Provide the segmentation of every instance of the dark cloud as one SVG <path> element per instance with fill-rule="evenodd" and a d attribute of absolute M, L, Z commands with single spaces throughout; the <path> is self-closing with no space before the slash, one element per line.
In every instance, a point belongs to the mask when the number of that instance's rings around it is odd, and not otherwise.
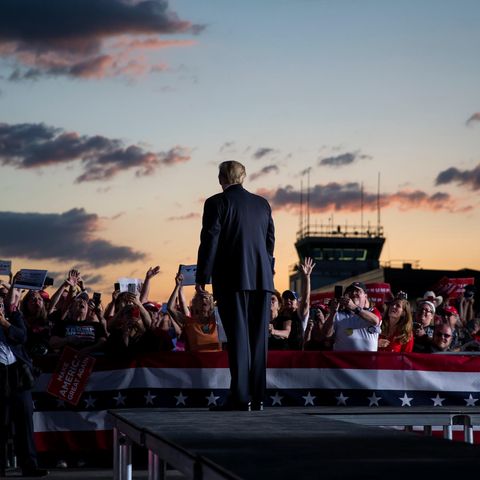
<path fill-rule="evenodd" d="M 224 153 L 227 151 L 232 151 L 233 148 L 234 150 L 235 142 L 233 141 L 226 141 L 219 149 L 219 153 Z"/>
<path fill-rule="evenodd" d="M 454 167 L 449 168 L 439 173 L 435 181 L 435 185 L 440 185 L 444 184 L 455 183 L 466 186 L 472 190 L 476 191 L 480 189 L 480 163 L 476 167 L 471 170 L 460 170 Z"/>
<path fill-rule="evenodd" d="M 177 216 L 172 216 L 166 219 L 169 221 L 187 220 L 200 218 L 200 214 L 198 213 L 193 213 L 193 212 L 188 214 Z"/>
<path fill-rule="evenodd" d="M 198 34 L 204 27 L 180 19 L 169 7 L 166 0 L 49 0 L 45 2 L 34 0 L 1 0 L 0 5 L 0 56 L 12 60 L 15 66 L 10 78 L 16 80 L 23 78 L 35 78 L 42 75 L 99 78 L 107 76 L 124 75 L 134 76 L 158 69 L 158 65 L 151 64 L 145 54 L 149 51 L 173 46 L 192 45 L 192 40 L 166 40 L 158 36 L 177 34 Z"/>
<path fill-rule="evenodd" d="M 467 126 L 477 122 L 480 122 L 480 112 L 477 112 L 475 113 L 469 117 L 469 118 L 466 122 L 466 124 Z"/>
<path fill-rule="evenodd" d="M 0 164 L 12 166 L 21 169 L 29 169 L 69 163 L 76 161 L 80 163 L 84 171 L 76 180 L 77 183 L 110 179 L 122 171 L 133 169 L 137 176 L 149 175 L 162 166 L 170 166 L 174 164 L 191 160 L 187 149 L 177 146 L 166 152 L 150 152 L 136 145 L 124 146 L 122 141 L 101 136 L 82 136 L 74 132 L 66 132 L 61 129 L 47 126 L 43 124 L 19 124 L 11 125 L 0 122 Z"/>
<path fill-rule="evenodd" d="M 336 156 L 332 156 L 323 158 L 318 161 L 318 165 L 321 166 L 340 167 L 348 165 L 358 160 L 372 158 L 367 155 L 361 154 L 358 152 L 348 152 Z"/>
<path fill-rule="evenodd" d="M 259 148 L 254 152 L 252 156 L 253 158 L 258 160 L 262 158 L 275 152 L 276 151 L 272 148 L 268 148 L 264 147 L 263 148 Z"/>
<path fill-rule="evenodd" d="M 0 212 L 0 257 L 18 257 L 44 260 L 51 259 L 68 262 L 85 262 L 94 267 L 100 267 L 121 262 L 142 260 L 146 257 L 144 253 L 135 251 L 128 247 L 115 245 L 107 241 L 95 237 L 100 225 L 99 217 L 95 214 L 88 213 L 83 209 L 73 209 L 60 214 Z"/>
<path fill-rule="evenodd" d="M 359 183 L 353 182 L 342 184 L 332 182 L 324 185 L 316 185 L 310 189 L 309 199 L 311 211 L 316 212 L 345 211 L 350 212 L 359 211 L 361 207 L 361 187 Z M 395 193 L 380 195 L 380 207 L 385 208 L 395 206 L 401 210 L 420 209 L 433 210 L 460 211 L 453 200 L 447 193 L 439 192 L 431 195 L 419 190 L 401 190 Z M 262 190 L 258 192 L 270 200 L 273 207 L 278 209 L 295 210 L 299 208 L 302 193 L 290 185 L 276 190 Z M 363 209 L 374 211 L 377 207 L 377 194 L 363 191 Z M 302 197 L 305 201 L 305 191 Z M 466 207 L 462 212 L 471 208 Z"/>
<path fill-rule="evenodd" d="M 270 165 L 263 167 L 261 170 L 250 175 L 249 176 L 250 180 L 253 181 L 272 172 L 274 172 L 278 173 L 279 169 L 277 165 Z"/>

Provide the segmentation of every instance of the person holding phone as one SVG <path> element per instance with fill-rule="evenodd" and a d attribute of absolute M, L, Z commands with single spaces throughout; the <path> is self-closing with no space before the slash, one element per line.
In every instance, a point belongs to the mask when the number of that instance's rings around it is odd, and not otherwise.
<path fill-rule="evenodd" d="M 346 288 L 345 293 L 340 299 L 333 298 L 329 304 L 329 314 L 324 325 L 324 333 L 326 338 L 333 338 L 333 351 L 377 351 L 378 347 L 378 340 L 382 320 L 380 312 L 374 307 L 368 307 L 368 299 L 367 290 L 365 284 L 361 282 L 354 282 Z"/>

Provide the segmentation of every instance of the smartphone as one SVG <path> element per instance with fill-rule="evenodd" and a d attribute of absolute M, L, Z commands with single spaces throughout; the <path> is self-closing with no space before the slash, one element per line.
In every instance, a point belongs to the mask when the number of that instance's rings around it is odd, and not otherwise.
<path fill-rule="evenodd" d="M 336 299 L 340 299 L 343 295 L 343 287 L 340 285 L 336 285 L 334 288 L 334 296 Z"/>
<path fill-rule="evenodd" d="M 128 292 L 131 293 L 136 294 L 137 292 L 136 284 L 132 283 L 129 283 L 128 286 Z"/>
<path fill-rule="evenodd" d="M 163 303 L 161 309 L 161 313 L 164 314 L 168 313 L 167 303 Z"/>
<path fill-rule="evenodd" d="M 45 288 L 47 286 L 53 286 L 54 282 L 54 279 L 50 277 L 47 276 L 45 279 L 44 284 Z"/>
<path fill-rule="evenodd" d="M 100 305 L 101 299 L 101 293 L 97 292 L 94 292 L 93 295 L 93 301 L 95 305 L 95 307 L 98 307 Z"/>
<path fill-rule="evenodd" d="M 114 283 L 114 291 L 119 291 L 120 289 L 120 283 Z"/>

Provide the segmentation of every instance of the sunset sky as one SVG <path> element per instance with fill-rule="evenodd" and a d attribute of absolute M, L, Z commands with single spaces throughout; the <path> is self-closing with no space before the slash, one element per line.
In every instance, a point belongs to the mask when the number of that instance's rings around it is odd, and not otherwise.
<path fill-rule="evenodd" d="M 79 267 L 91 289 L 109 293 L 118 276 L 143 277 L 148 266 L 161 265 L 161 272 L 153 282 L 151 299 L 164 300 L 170 294 L 179 263 L 195 264 L 204 199 L 220 190 L 216 177 L 219 162 L 233 158 L 247 167 L 246 189 L 263 194 L 272 205 L 276 231 L 277 289 L 287 289 L 289 268 L 297 259 L 294 244 L 299 224 L 300 185 L 308 180 L 303 172 L 310 168 L 311 222 L 360 224 L 360 188 L 364 188 L 364 221 L 376 224 L 377 176 L 381 176 L 381 221 L 387 238 L 381 260 L 419 260 L 421 268 L 480 269 L 480 2 L 476 0 L 202 0 L 1 0 L 0 5 L 0 259 L 13 261 L 14 268 L 47 268 L 58 284 L 73 265 Z"/>

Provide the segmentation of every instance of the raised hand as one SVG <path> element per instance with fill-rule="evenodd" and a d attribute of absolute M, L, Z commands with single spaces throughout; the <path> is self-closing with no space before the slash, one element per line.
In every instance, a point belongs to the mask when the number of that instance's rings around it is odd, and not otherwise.
<path fill-rule="evenodd" d="M 146 279 L 150 279 L 155 276 L 160 272 L 160 266 L 157 265 L 157 266 L 149 268 L 146 273 Z"/>
<path fill-rule="evenodd" d="M 313 259 L 309 257 L 305 257 L 304 261 L 300 266 L 300 270 L 304 276 L 310 276 L 315 266 Z"/>

